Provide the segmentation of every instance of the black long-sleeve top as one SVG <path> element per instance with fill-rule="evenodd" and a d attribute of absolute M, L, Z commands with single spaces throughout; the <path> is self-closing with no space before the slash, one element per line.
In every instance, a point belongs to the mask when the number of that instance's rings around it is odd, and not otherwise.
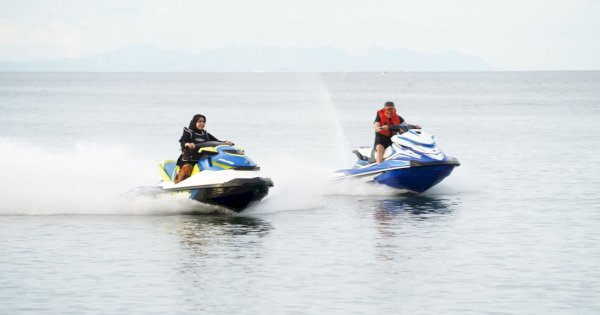
<path fill-rule="evenodd" d="M 209 133 L 205 130 L 200 130 L 200 132 L 197 132 L 188 128 L 184 128 L 183 133 L 179 140 L 181 146 L 182 154 L 178 160 L 178 166 L 183 162 L 196 162 L 200 157 L 196 150 L 190 150 L 185 147 L 185 143 L 194 143 L 197 147 L 204 142 L 211 141 L 221 141 Z"/>
<path fill-rule="evenodd" d="M 183 133 L 179 140 L 182 149 L 184 148 L 186 143 L 194 143 L 197 145 L 207 141 L 220 141 L 215 137 L 211 134 L 206 131 L 207 130 L 202 130 L 199 132 L 194 131 L 188 128 L 184 128 Z"/>

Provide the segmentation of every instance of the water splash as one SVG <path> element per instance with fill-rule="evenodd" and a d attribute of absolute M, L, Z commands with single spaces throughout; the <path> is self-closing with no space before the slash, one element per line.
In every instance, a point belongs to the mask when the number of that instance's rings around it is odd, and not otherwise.
<path fill-rule="evenodd" d="M 298 77 L 298 84 L 311 96 L 309 101 L 315 103 L 306 105 L 311 107 L 311 122 L 318 122 L 318 130 L 313 131 L 323 137 L 320 138 L 323 142 L 319 144 L 325 146 L 324 161 L 320 164 L 331 165 L 350 165 L 349 158 L 351 155 L 348 143 L 337 106 L 325 82 L 319 73 L 308 73 Z"/>
<path fill-rule="evenodd" d="M 328 119 L 332 123 L 333 129 L 333 134 L 332 141 L 337 150 L 338 159 L 342 164 L 339 165 L 348 165 L 351 163 L 349 146 L 340 118 L 336 103 L 332 100 L 331 94 L 324 81 L 323 81 L 319 75 L 318 80 L 318 85 L 319 97 L 323 108 Z"/>
<path fill-rule="evenodd" d="M 45 215 L 68 214 L 118 214 L 133 215 L 156 214 L 169 214 L 193 212 L 206 213 L 215 211 L 215 209 L 187 199 L 179 200 L 172 198 L 158 199 L 140 195 L 124 194 L 132 188 L 155 183 L 158 177 L 156 171 L 156 161 L 145 160 L 124 147 L 111 145 L 89 145 L 79 144 L 70 149 L 54 150 L 29 143 L 17 142 L 0 139 L 0 170 L 4 176 L 0 184 L 0 215 Z"/>

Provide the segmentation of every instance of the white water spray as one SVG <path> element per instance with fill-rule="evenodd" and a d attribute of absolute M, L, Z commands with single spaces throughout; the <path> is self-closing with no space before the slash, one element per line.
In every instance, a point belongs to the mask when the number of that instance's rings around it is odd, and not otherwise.
<path fill-rule="evenodd" d="M 77 145 L 71 149 L 53 150 L 28 143 L 18 143 L 0 139 L 0 170 L 4 176 L 0 184 L 0 215 L 45 215 L 68 214 L 119 214 L 130 215 L 163 214 L 198 212 L 215 212 L 213 208 L 185 199 L 168 198 L 160 199 L 138 196 L 127 195 L 126 192 L 137 186 L 151 185 L 157 182 L 156 161 L 145 160 L 123 147 L 108 145 Z"/>

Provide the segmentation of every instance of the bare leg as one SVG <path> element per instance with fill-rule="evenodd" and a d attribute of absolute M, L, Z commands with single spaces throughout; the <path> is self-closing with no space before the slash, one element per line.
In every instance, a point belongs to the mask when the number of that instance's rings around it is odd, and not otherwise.
<path fill-rule="evenodd" d="M 377 163 L 381 163 L 383 160 L 383 156 L 385 149 L 382 144 L 377 144 L 376 147 L 376 161 Z"/>

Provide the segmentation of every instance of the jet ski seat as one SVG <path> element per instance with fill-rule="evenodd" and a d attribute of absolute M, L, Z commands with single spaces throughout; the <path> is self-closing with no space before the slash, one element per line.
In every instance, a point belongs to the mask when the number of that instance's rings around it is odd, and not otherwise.
<path fill-rule="evenodd" d="M 375 152 L 373 148 L 374 147 L 361 147 L 353 151 L 354 154 L 356 154 L 359 160 L 368 161 L 373 160 L 374 162 L 374 156 Z"/>
<path fill-rule="evenodd" d="M 175 179 L 181 167 L 177 166 L 177 162 L 173 160 L 168 160 L 163 163 L 159 165 L 159 167 L 162 171 L 163 176 L 163 180 L 167 182 L 170 181 L 175 181 Z M 199 167 L 198 164 L 194 164 L 191 175 L 193 175 L 201 171 Z"/>
<path fill-rule="evenodd" d="M 353 151 L 357 156 L 359 160 L 367 161 L 369 163 L 373 163 L 376 161 L 375 158 L 375 151 L 374 147 L 368 146 L 370 147 L 364 146 L 364 147 L 357 148 L 359 149 Z M 385 159 L 390 156 L 391 156 L 392 152 L 392 150 L 391 146 L 388 146 L 384 152 L 383 158 Z"/>
<path fill-rule="evenodd" d="M 175 176 L 177 176 L 177 172 L 179 172 L 179 166 L 177 166 L 177 162 L 172 160 L 168 160 L 159 165 L 159 166 L 162 171 L 163 180 L 168 181 L 173 181 L 175 180 Z"/>

